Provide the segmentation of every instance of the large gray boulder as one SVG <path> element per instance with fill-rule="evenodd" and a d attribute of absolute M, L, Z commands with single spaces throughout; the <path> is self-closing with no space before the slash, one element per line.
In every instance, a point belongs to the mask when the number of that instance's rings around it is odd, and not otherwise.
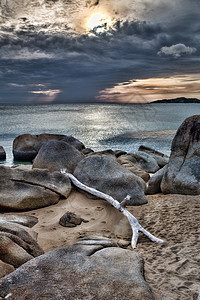
<path fill-rule="evenodd" d="M 76 168 L 73 174 L 79 181 L 88 186 L 96 189 L 111 196 L 120 202 L 129 194 L 131 198 L 129 205 L 140 205 L 148 203 L 144 194 L 146 186 L 145 182 L 139 177 L 135 175 L 119 164 L 115 159 L 108 155 L 94 155 L 86 158 L 79 163 Z"/>
<path fill-rule="evenodd" d="M 71 190 L 71 183 L 69 179 L 63 175 L 58 172 L 51 173 L 47 170 L 33 169 L 35 170 L 25 170 L 12 168 L 5 166 L 0 166 L 0 210 L 29 210 L 38 208 L 43 207 L 57 203 L 61 197 L 67 198 Z"/>
<path fill-rule="evenodd" d="M 61 140 L 73 146 L 79 150 L 81 150 L 85 148 L 84 144 L 75 138 L 71 136 L 62 135 L 56 134 L 49 134 L 45 133 L 43 134 L 36 135 L 26 134 L 20 135 L 15 138 L 13 142 L 13 150 L 14 160 L 25 161 L 32 161 L 36 156 L 38 152 L 42 145 L 49 141 L 54 140 L 60 141 Z"/>
<path fill-rule="evenodd" d="M 1 145 L 0 148 L 0 160 L 5 160 L 6 158 L 6 153 L 3 147 Z"/>
<path fill-rule="evenodd" d="M 123 300 L 152 300 L 153 298 L 150 288 L 143 278 L 143 258 L 135 251 L 118 248 L 110 239 L 100 236 L 90 238 L 86 238 L 71 246 L 52 251 L 31 260 L 20 267 L 14 272 L 8 275 L 0 280 L 0 296 L 3 300 L 9 293 L 9 300 L 22 300 L 26 299 L 35 300 L 41 299 L 56 300 L 66 299 L 87 300 L 97 299 L 100 300 L 110 299 Z"/>
<path fill-rule="evenodd" d="M 161 189 L 164 194 L 170 193 L 177 194 L 185 194 L 196 195 L 200 194 L 200 115 L 196 115 L 188 118 L 183 122 L 177 131 L 172 143 L 170 159 L 168 164 L 168 168 L 164 174 L 161 185 Z"/>
<path fill-rule="evenodd" d="M 74 147 L 67 143 L 62 141 L 50 141 L 46 143 L 40 148 L 40 149 L 33 163 L 33 168 L 48 169 L 50 172 L 59 171 L 64 168 L 69 172 L 72 173 L 74 170 L 76 166 L 85 156 L 79 151 Z"/>
<path fill-rule="evenodd" d="M 152 156 L 157 162 L 159 166 L 160 167 L 162 168 L 163 167 L 167 164 L 169 160 L 169 156 L 166 155 L 156 150 L 151 148 L 144 145 L 141 145 L 138 150 L 138 151 L 147 153 L 148 154 Z"/>

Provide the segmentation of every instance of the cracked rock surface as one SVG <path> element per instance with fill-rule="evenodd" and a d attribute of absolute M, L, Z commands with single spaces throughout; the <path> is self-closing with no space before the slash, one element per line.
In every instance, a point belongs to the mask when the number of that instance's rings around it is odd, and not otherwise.
<path fill-rule="evenodd" d="M 43 251 L 36 241 L 37 237 L 37 233 L 31 229 L 22 225 L 15 223 L 9 222 L 5 222 L 1 221 L 0 224 L 0 260 L 15 267 L 16 268 L 20 266 L 29 260 L 35 257 L 44 253 Z"/>
<path fill-rule="evenodd" d="M 0 222 L 8 222 L 20 224 L 27 227 L 31 228 L 38 223 L 38 218 L 33 216 L 24 215 L 14 214 L 1 214 L 0 217 Z"/>
<path fill-rule="evenodd" d="M 16 299 L 29 299 L 33 300 L 40 299 L 50 299 L 54 300 L 63 299 L 88 299 L 86 300 L 95 299 L 124 299 L 145 300 L 153 299 L 151 291 L 142 274 L 143 265 L 143 261 L 140 255 L 135 251 L 127 250 L 116 247 L 115 243 L 107 237 L 95 234 L 93 236 L 81 239 L 74 245 L 52 251 L 31 260 L 20 267 L 14 272 L 3 278 L 0 282 L 0 299 L 4 299 L 9 293 L 9 300 Z"/>
<path fill-rule="evenodd" d="M 33 169 L 35 170 L 25 170 L 16 168 L 12 168 L 5 166 L 0 166 L 0 210 L 17 210 L 19 211 L 35 209 L 43 207 L 57 203 L 61 197 L 67 198 L 71 190 L 71 184 L 70 180 L 63 175 L 58 172 L 51 173 L 47 170 Z"/>

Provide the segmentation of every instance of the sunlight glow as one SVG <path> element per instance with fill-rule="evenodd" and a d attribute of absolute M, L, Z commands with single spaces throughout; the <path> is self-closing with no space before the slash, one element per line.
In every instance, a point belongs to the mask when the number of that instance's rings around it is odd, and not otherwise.
<path fill-rule="evenodd" d="M 93 14 L 91 18 L 88 20 L 87 25 L 88 29 L 90 30 L 94 30 L 94 28 L 97 33 L 105 32 L 104 31 L 108 30 L 112 23 L 110 19 L 105 15 L 100 13 L 95 13 L 97 14 Z"/>
<path fill-rule="evenodd" d="M 155 100 L 175 98 L 184 96 L 189 97 L 199 98 L 200 92 L 200 80 L 198 74 L 186 74 L 184 75 L 176 75 L 168 77 L 141 79 L 131 80 L 126 82 L 122 82 L 117 84 L 110 88 L 100 91 L 98 96 L 96 97 L 99 101 L 108 102 L 119 102 L 132 103 L 136 102 L 139 103 L 150 102 Z"/>

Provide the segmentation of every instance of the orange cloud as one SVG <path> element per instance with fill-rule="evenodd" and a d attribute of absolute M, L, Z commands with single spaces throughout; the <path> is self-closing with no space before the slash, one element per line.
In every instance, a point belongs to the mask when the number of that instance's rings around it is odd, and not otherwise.
<path fill-rule="evenodd" d="M 196 73 L 191 75 L 175 76 L 164 78 L 153 78 L 132 80 L 125 82 L 119 83 L 113 87 L 102 90 L 96 98 L 103 102 L 109 102 L 140 103 L 144 103 L 165 98 L 173 98 L 185 96 L 186 97 L 193 97 L 200 98 L 200 80 Z"/>

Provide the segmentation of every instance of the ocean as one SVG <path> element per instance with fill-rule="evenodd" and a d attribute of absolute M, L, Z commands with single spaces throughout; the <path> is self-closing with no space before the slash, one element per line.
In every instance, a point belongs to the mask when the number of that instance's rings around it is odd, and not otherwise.
<path fill-rule="evenodd" d="M 28 133 L 32 134 L 51 133 L 71 135 L 83 142 L 85 146 L 97 151 L 107 149 L 119 150 L 124 150 L 128 152 L 133 152 L 137 151 L 139 146 L 143 144 L 169 155 L 172 140 L 178 128 L 187 117 L 200 113 L 200 104 L 175 104 L 155 103 L 153 104 L 69 104 L 35 105 L 0 104 L 0 146 L 3 146 L 7 154 L 7 158 L 4 163 L 8 165 L 13 165 L 12 149 L 12 145 L 14 138 L 21 134 Z"/>

